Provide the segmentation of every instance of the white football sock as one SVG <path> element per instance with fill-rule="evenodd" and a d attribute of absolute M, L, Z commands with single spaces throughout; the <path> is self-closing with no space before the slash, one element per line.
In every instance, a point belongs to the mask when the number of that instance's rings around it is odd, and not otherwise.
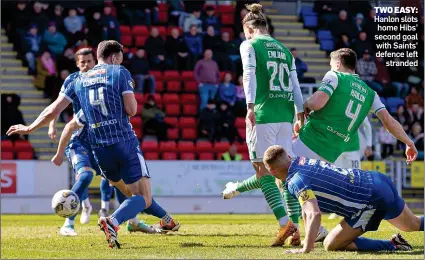
<path fill-rule="evenodd" d="M 129 220 L 129 223 L 133 225 L 137 225 L 139 222 L 138 218 L 137 217 L 137 216 Z"/>
<path fill-rule="evenodd" d="M 101 204 L 101 209 L 106 209 L 108 212 L 109 208 L 109 201 L 103 201 L 102 199 Z"/>
<path fill-rule="evenodd" d="M 72 220 L 68 218 L 66 218 L 64 224 L 64 226 L 73 225 L 74 225 L 74 220 Z"/>
<path fill-rule="evenodd" d="M 90 208 L 91 206 L 91 204 L 89 198 L 88 198 L 82 201 L 82 207 L 85 208 Z"/>

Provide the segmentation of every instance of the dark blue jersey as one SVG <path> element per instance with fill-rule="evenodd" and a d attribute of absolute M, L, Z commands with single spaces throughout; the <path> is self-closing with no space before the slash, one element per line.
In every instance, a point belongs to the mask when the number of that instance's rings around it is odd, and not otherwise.
<path fill-rule="evenodd" d="M 301 157 L 296 157 L 291 163 L 288 171 L 287 182 L 286 184 L 289 192 L 303 203 L 304 201 L 309 199 L 309 196 L 315 196 L 318 202 L 319 207 L 322 212 L 329 213 L 335 213 L 341 216 L 350 217 L 371 204 L 373 185 L 372 177 L 370 172 L 357 169 L 347 169 L 339 168 L 333 165 L 323 161 Z"/>
<path fill-rule="evenodd" d="M 82 74 L 78 77 L 67 87 L 62 95 L 71 101 L 76 98 L 78 99 L 87 122 L 90 143 L 94 148 L 108 146 L 117 143 L 135 138 L 134 132 L 124 108 L 123 99 L 123 95 L 127 93 L 133 93 L 133 85 L 131 76 L 127 69 L 119 65 L 99 64 L 87 72 Z"/>

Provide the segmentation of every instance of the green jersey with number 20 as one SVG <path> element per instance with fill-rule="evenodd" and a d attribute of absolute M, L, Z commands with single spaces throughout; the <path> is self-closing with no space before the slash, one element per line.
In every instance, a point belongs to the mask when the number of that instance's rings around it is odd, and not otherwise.
<path fill-rule="evenodd" d="M 345 73 L 334 71 L 329 71 L 325 76 L 318 91 L 323 91 L 329 96 L 329 100 L 323 108 L 310 114 L 309 120 L 301 129 L 299 135 L 302 141 L 307 147 L 320 156 L 330 162 L 335 162 L 339 155 L 346 151 L 354 151 L 359 150 L 359 140 L 357 132 L 359 127 L 365 119 L 369 112 L 376 113 L 385 108 L 376 92 L 370 88 L 355 74 Z"/>
<path fill-rule="evenodd" d="M 278 41 L 267 35 L 257 35 L 253 39 L 245 41 L 241 44 L 240 51 L 244 70 L 248 68 L 255 68 L 256 81 L 254 110 L 257 124 L 277 123 L 286 122 L 293 122 L 295 113 L 293 91 L 293 87 L 290 78 L 290 72 L 296 69 L 294 59 L 290 51 Z"/>

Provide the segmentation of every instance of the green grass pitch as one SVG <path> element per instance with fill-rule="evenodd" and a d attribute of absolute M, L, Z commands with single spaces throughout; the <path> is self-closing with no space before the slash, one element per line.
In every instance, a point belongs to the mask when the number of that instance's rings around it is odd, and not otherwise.
<path fill-rule="evenodd" d="M 79 224 L 79 217 L 76 218 L 76 230 L 79 235 L 75 237 L 60 237 L 58 233 L 63 221 L 60 217 L 52 215 L 1 215 L 1 259 L 12 258 L 66 258 L 70 259 L 85 258 L 107 259 L 154 258 L 194 258 L 223 259 L 227 258 L 252 259 L 298 259 L 302 258 L 315 259 L 398 259 L 402 258 L 419 259 L 424 259 L 424 232 L 401 233 L 414 246 L 414 251 L 389 253 L 385 252 L 376 253 L 340 252 L 325 252 L 321 243 L 317 243 L 314 251 L 306 255 L 291 255 L 283 252 L 290 247 L 273 248 L 269 246 L 277 231 L 277 223 L 272 215 L 174 215 L 183 224 L 179 232 L 166 235 L 150 235 L 139 233 L 127 233 L 123 224 L 119 232 L 120 250 L 108 248 L 103 235 L 99 230 L 96 224 L 97 217 L 93 216 L 90 223 L 86 225 Z M 370 232 L 367 237 L 386 239 L 398 231 L 384 220 L 378 232 Z M 328 220 L 326 215 L 322 218 L 324 226 L 329 230 L 337 224 L 339 220 Z M 140 214 L 140 219 L 144 219 L 149 223 L 154 223 L 157 219 Z"/>

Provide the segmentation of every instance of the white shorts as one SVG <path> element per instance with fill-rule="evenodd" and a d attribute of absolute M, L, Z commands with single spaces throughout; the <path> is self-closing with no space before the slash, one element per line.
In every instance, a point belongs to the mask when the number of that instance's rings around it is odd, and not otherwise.
<path fill-rule="evenodd" d="M 265 151 L 272 145 L 279 145 L 283 147 L 288 154 L 288 155 L 293 156 L 292 148 L 291 144 L 292 138 L 292 124 L 287 122 L 282 123 L 256 124 L 252 129 L 247 125 L 246 132 L 246 140 L 249 152 L 250 158 L 252 162 L 262 162 Z"/>
<path fill-rule="evenodd" d="M 353 168 L 360 169 L 361 167 L 361 160 L 360 151 L 354 151 L 350 152 L 345 152 L 340 155 L 337 159 L 334 164 L 338 167 L 345 168 Z"/>
<path fill-rule="evenodd" d="M 318 155 L 309 148 L 303 143 L 299 137 L 292 142 L 292 149 L 295 156 L 304 157 L 306 157 L 312 159 L 324 160 L 323 158 Z"/>

